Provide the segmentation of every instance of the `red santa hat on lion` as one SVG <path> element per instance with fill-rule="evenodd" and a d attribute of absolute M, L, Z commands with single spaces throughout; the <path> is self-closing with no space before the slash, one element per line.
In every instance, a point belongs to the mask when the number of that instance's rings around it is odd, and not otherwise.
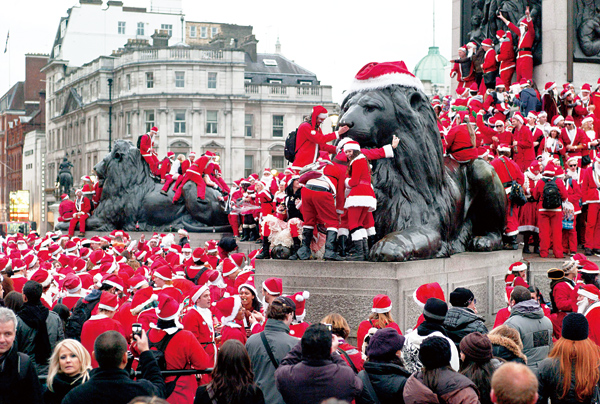
<path fill-rule="evenodd" d="M 384 63 L 373 62 L 369 63 L 362 67 L 353 80 L 344 96 L 347 97 L 357 92 L 363 92 L 386 88 L 395 85 L 406 87 L 412 87 L 424 91 L 423 83 L 410 72 L 403 61 L 395 61 L 393 62 L 382 62 Z"/>

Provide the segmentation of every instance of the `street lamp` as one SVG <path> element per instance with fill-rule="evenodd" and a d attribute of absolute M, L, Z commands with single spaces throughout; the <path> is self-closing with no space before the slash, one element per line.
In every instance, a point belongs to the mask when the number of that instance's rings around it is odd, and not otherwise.
<path fill-rule="evenodd" d="M 329 117 L 331 121 L 332 127 L 332 131 L 335 131 L 338 124 L 339 116 L 338 114 L 331 114 Z"/>

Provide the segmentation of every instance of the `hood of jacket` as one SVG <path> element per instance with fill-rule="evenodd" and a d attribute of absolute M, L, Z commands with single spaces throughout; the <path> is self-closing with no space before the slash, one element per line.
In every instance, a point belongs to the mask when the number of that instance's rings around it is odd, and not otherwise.
<path fill-rule="evenodd" d="M 444 326 L 449 330 L 458 329 L 463 329 L 467 325 L 475 321 L 479 320 L 483 321 L 483 319 L 470 309 L 461 307 L 453 307 L 449 309 L 444 322 Z"/>
<path fill-rule="evenodd" d="M 488 334 L 488 337 L 493 346 L 498 346 L 503 347 L 515 356 L 523 360 L 527 364 L 527 358 L 522 352 L 517 345 L 513 340 L 507 337 L 499 335 L 493 334 Z"/>
<path fill-rule="evenodd" d="M 544 317 L 544 312 L 539 303 L 532 299 L 530 300 L 524 301 L 517 304 L 512 307 L 511 313 L 510 317 L 517 316 L 522 316 L 528 318 L 535 319 L 539 319 Z"/>

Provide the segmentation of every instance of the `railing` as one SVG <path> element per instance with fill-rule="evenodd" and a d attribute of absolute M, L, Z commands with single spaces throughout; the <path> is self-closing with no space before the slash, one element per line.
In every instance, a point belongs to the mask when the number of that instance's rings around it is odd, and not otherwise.
<path fill-rule="evenodd" d="M 264 84 L 259 84 L 245 83 L 245 94 L 249 95 L 251 99 L 271 99 L 275 98 L 294 99 L 305 101 L 319 100 L 330 100 L 332 96 L 332 91 L 331 86 L 299 85 Z"/>

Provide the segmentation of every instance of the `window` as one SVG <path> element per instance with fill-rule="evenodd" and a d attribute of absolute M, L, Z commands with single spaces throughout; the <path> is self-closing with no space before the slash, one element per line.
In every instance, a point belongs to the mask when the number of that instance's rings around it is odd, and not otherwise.
<path fill-rule="evenodd" d="M 190 26 L 190 37 L 195 38 L 197 35 L 197 27 L 195 26 Z"/>
<path fill-rule="evenodd" d="M 245 155 L 244 178 L 245 177 L 249 177 L 253 172 L 253 156 L 251 155 Z"/>
<path fill-rule="evenodd" d="M 283 126 L 284 116 L 282 115 L 273 115 L 273 137 L 283 137 Z"/>
<path fill-rule="evenodd" d="M 24 156 L 29 156 L 33 154 L 33 150 L 28 150 L 24 152 Z"/>
<path fill-rule="evenodd" d="M 125 111 L 125 134 L 129 136 L 131 135 L 131 111 L 127 111 L 126 113 Z"/>
<path fill-rule="evenodd" d="M 125 34 L 125 29 L 126 23 L 123 21 L 119 21 L 118 24 L 118 34 Z"/>
<path fill-rule="evenodd" d="M 208 75 L 207 88 L 210 89 L 216 89 L 217 87 L 217 73 L 215 72 L 209 72 Z"/>
<path fill-rule="evenodd" d="M 207 38 L 207 27 L 203 26 L 202 28 L 201 26 L 201 38 Z"/>
<path fill-rule="evenodd" d="M 154 110 L 146 110 L 145 113 L 145 132 L 150 132 L 151 128 L 156 125 L 155 124 L 155 115 Z"/>
<path fill-rule="evenodd" d="M 127 90 L 131 90 L 131 76 L 132 75 L 128 74 L 126 76 L 126 88 Z"/>
<path fill-rule="evenodd" d="M 94 118 L 94 127 L 93 131 L 94 139 L 98 139 L 98 118 L 96 115 Z"/>
<path fill-rule="evenodd" d="M 244 78 L 244 83 L 248 84 L 252 83 L 252 78 Z"/>
<path fill-rule="evenodd" d="M 30 164 L 26 164 L 26 170 L 32 169 L 33 165 L 31 162 Z"/>
<path fill-rule="evenodd" d="M 137 35 L 139 36 L 143 36 L 144 34 L 144 23 L 142 22 L 138 22 L 137 25 Z"/>
<path fill-rule="evenodd" d="M 207 116 L 206 133 L 209 134 L 217 134 L 218 126 L 217 127 L 218 122 L 218 118 L 217 111 L 207 111 Z"/>
<path fill-rule="evenodd" d="M 146 82 L 147 88 L 153 88 L 154 86 L 154 79 L 153 72 L 146 72 Z"/>
<path fill-rule="evenodd" d="M 174 133 L 178 134 L 182 134 L 186 133 L 185 111 L 186 110 L 175 110 L 174 127 Z"/>
<path fill-rule="evenodd" d="M 213 38 L 218 35 L 219 32 L 217 27 L 211 27 L 211 38 Z"/>
<path fill-rule="evenodd" d="M 175 72 L 175 87 L 178 88 L 184 88 L 185 84 L 185 72 Z"/>
<path fill-rule="evenodd" d="M 282 80 L 280 79 L 268 79 L 268 83 L 273 84 L 282 84 Z"/>
<path fill-rule="evenodd" d="M 172 36 L 172 32 L 173 26 L 172 24 L 161 24 L 161 30 L 166 30 L 169 36 Z"/>
<path fill-rule="evenodd" d="M 299 83 L 301 85 L 312 85 L 312 82 L 310 81 L 300 80 Z"/>
<path fill-rule="evenodd" d="M 286 166 L 284 156 L 271 156 L 271 167 L 279 172 L 283 172 L 285 170 Z"/>
<path fill-rule="evenodd" d="M 253 127 L 253 115 L 251 114 L 245 114 L 245 136 L 248 137 L 252 137 Z"/>
<path fill-rule="evenodd" d="M 263 62 L 265 66 L 277 66 L 277 60 L 273 59 L 263 59 Z"/>

